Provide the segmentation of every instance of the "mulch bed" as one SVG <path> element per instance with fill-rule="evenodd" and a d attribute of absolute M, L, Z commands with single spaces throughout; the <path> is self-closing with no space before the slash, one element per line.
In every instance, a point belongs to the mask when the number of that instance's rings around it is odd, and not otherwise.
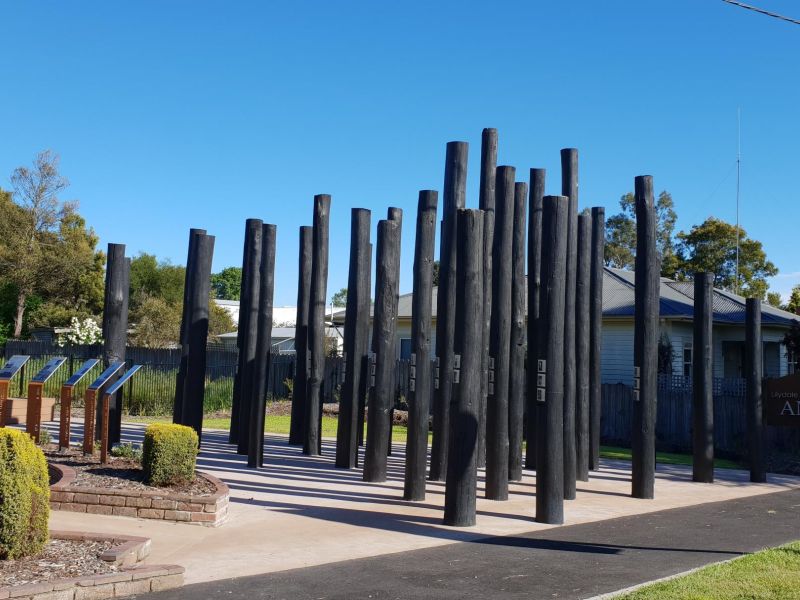
<path fill-rule="evenodd" d="M 0 560 L 0 586 L 16 586 L 46 582 L 57 579 L 82 577 L 117 572 L 118 566 L 100 559 L 101 554 L 113 546 L 112 541 L 80 541 L 55 539 L 48 542 L 43 551 L 36 556 L 22 558 L 14 560 Z"/>
<path fill-rule="evenodd" d="M 101 488 L 122 489 L 144 491 L 157 491 L 190 495 L 199 497 L 212 495 L 217 491 L 213 483 L 202 477 L 196 477 L 194 481 L 186 483 L 164 487 L 154 487 L 145 483 L 143 470 L 138 462 L 129 458 L 109 456 L 109 463 L 101 466 L 99 456 L 85 456 L 80 452 L 71 450 L 66 453 L 58 452 L 56 447 L 44 449 L 48 462 L 67 465 L 73 468 L 78 476 L 69 488 Z"/>

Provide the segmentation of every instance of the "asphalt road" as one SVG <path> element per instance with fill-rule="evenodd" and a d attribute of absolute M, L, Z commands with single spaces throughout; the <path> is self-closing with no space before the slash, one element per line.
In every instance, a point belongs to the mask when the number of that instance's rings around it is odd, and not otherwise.
<path fill-rule="evenodd" d="M 800 538 L 800 488 L 789 491 L 560 528 L 514 536 L 492 538 L 256 576 L 193 585 L 147 596 L 148 600 L 194 600 L 212 598 L 235 600 L 286 599 L 484 599 L 515 598 L 580 599 L 613 591 Z"/>

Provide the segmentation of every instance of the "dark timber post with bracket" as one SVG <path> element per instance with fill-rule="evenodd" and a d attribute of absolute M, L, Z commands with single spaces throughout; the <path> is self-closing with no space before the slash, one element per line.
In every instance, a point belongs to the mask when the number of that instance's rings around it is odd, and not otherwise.
<path fill-rule="evenodd" d="M 514 209 L 515 168 L 508 166 L 497 167 L 496 186 L 495 229 L 493 253 L 493 278 L 491 332 L 490 338 L 489 395 L 487 402 L 486 481 L 486 499 L 506 500 L 508 496 L 509 448 L 509 369 L 511 337 L 512 297 L 512 253 Z"/>
<path fill-rule="evenodd" d="M 438 195 L 437 191 L 427 190 L 419 193 L 413 274 L 411 350 L 408 403 L 409 407 L 404 490 L 404 499 L 418 502 L 425 499 L 425 489 L 430 405 L 431 401 L 431 338 L 432 302 L 432 286 Z"/>
<path fill-rule="evenodd" d="M 576 399 L 576 479 L 588 482 L 590 435 L 590 387 L 591 353 L 590 319 L 591 315 L 591 257 L 592 225 L 591 216 L 586 212 L 578 216 L 578 256 L 576 286 L 576 370 L 577 374 Z"/>
<path fill-rule="evenodd" d="M 308 376 L 308 331 L 311 279 L 313 227 L 309 226 L 301 226 L 299 230 L 299 261 L 297 305 L 295 328 L 295 373 L 292 390 L 292 399 L 289 444 L 302 446 L 306 437 L 307 384 Z"/>
<path fill-rule="evenodd" d="M 660 268 L 656 245 L 656 221 L 653 192 L 653 181 L 651 176 L 637 176 L 635 180 L 635 189 L 637 244 L 635 263 L 635 307 L 633 416 L 632 423 L 632 497 L 650 499 L 654 497 L 655 459 L 655 428 L 657 393 L 657 344 L 658 336 Z"/>
<path fill-rule="evenodd" d="M 368 209 L 354 208 L 351 212 L 351 238 L 344 336 L 345 379 L 342 388 L 336 442 L 336 467 L 350 469 L 356 466 L 359 393 L 362 388 L 361 379 L 366 375 L 363 371 L 363 357 L 367 352 L 368 330 L 363 327 L 364 321 L 359 318 L 359 312 L 364 309 L 366 296 L 367 312 L 370 293 L 368 285 L 370 260 L 369 255 L 369 246 L 371 213 Z"/>
<path fill-rule="evenodd" d="M 449 142 L 447 146 L 443 195 L 443 217 L 440 253 L 440 268 L 437 295 L 436 354 L 438 362 L 438 385 L 434 393 L 433 422 L 433 436 L 431 454 L 430 479 L 434 481 L 444 481 L 446 474 L 449 426 L 449 411 L 452 392 L 453 345 L 455 322 L 456 250 L 456 213 L 459 208 L 464 208 L 465 204 L 468 146 L 467 142 Z"/>
<path fill-rule="evenodd" d="M 359 311 L 359 327 L 366 331 L 367 341 L 366 352 L 362 359 L 362 375 L 358 401 L 358 413 L 357 440 L 358 446 L 364 446 L 364 430 L 367 399 L 371 389 L 371 363 L 374 345 L 374 338 L 370 346 L 369 337 L 369 330 L 372 308 L 371 292 L 372 288 L 372 263 L 373 243 L 369 244 L 366 278 L 366 286 L 367 292 L 363 309 Z M 358 462 L 358 454 L 356 454 L 356 465 Z"/>
<path fill-rule="evenodd" d="M 746 303 L 746 352 L 747 428 L 750 469 L 750 481 L 756 483 L 764 483 L 768 480 L 764 460 L 764 431 L 762 405 L 762 380 L 763 374 L 761 328 L 761 300 L 756 298 L 747 298 Z"/>
<path fill-rule="evenodd" d="M 537 435 L 537 419 L 536 382 L 537 374 L 535 362 L 539 354 L 539 346 L 545 342 L 538 334 L 540 311 L 542 242 L 542 215 L 546 170 L 534 168 L 530 170 L 530 190 L 528 232 L 528 268 L 527 291 L 528 312 L 527 331 L 528 358 L 526 404 L 526 448 L 525 465 L 527 469 L 536 469 Z"/>
<path fill-rule="evenodd" d="M 394 408 L 397 401 L 397 387 L 399 374 L 395 368 L 395 375 L 389 409 L 388 421 L 389 425 L 389 432 L 387 444 L 387 455 L 392 456 L 392 436 L 391 434 L 394 421 Z M 388 212 L 387 219 L 397 223 L 398 227 L 398 238 L 402 241 L 402 222 L 403 212 L 401 208 L 395 207 L 389 207 Z M 395 299 L 393 313 L 396 317 L 398 309 L 399 299 L 399 273 L 398 276 L 398 290 L 394 297 Z"/>
<path fill-rule="evenodd" d="M 714 421 L 712 365 L 713 355 L 712 337 L 713 317 L 713 273 L 695 273 L 694 284 L 693 351 L 692 377 L 693 471 L 693 482 L 714 483 Z"/>
<path fill-rule="evenodd" d="M 564 310 L 569 198 L 562 196 L 546 196 L 543 201 L 541 281 L 538 357 L 535 367 L 537 374 L 535 393 L 538 405 L 537 414 L 537 460 L 536 521 L 542 523 L 563 524 L 564 484 L 563 455 L 564 449 L 563 439 L 564 339 Z"/>
<path fill-rule="evenodd" d="M 602 329 L 604 255 L 605 237 L 605 213 L 603 207 L 593 207 L 591 211 L 592 217 L 592 246 L 590 292 L 590 438 L 589 454 L 590 470 L 599 470 L 600 446 L 601 406 L 602 394 L 601 371 Z"/>
<path fill-rule="evenodd" d="M 397 298 L 399 281 L 400 243 L 400 225 L 394 220 L 383 220 L 378 222 L 375 306 L 373 325 L 374 355 L 374 387 L 367 413 L 367 440 L 363 473 L 363 480 L 369 482 L 382 482 L 386 480 L 387 470 L 387 448 L 391 433 L 389 425 L 389 410 L 394 398 L 395 384 L 396 355 L 395 346 Z"/>
<path fill-rule="evenodd" d="M 525 300 L 525 235 L 528 186 L 526 182 L 517 182 L 515 186 L 511 276 L 512 280 L 512 298 L 510 344 L 509 389 L 508 409 L 509 417 L 508 435 L 509 439 L 509 480 L 517 481 L 522 479 L 522 454 L 524 423 L 526 361 Z"/>
<path fill-rule="evenodd" d="M 322 406 L 322 385 L 325 367 L 325 316 L 328 269 L 329 224 L 331 199 L 330 195 L 322 194 L 314 197 L 312 260 L 309 313 L 308 351 L 310 365 L 307 385 L 306 422 L 307 437 L 304 441 L 303 453 L 307 455 L 319 455 L 321 451 L 321 440 L 320 421 Z"/>
<path fill-rule="evenodd" d="M 478 467 L 484 467 L 486 458 L 486 419 L 488 384 L 489 345 L 491 321 L 492 277 L 492 258 L 494 219 L 496 169 L 498 146 L 498 137 L 497 130 L 493 128 L 484 128 L 482 134 L 479 201 L 479 208 L 484 211 L 483 224 L 483 300 L 484 304 L 482 341 L 483 353 L 481 364 L 481 393 L 478 410 L 479 419 L 478 432 Z"/>
<path fill-rule="evenodd" d="M 453 385 L 453 397 L 450 415 L 450 445 L 445 494 L 444 524 L 454 526 L 473 526 L 476 521 L 478 412 L 481 390 L 480 386 L 483 327 L 482 315 L 484 306 L 482 301 L 483 279 L 483 213 L 479 210 L 458 210 L 457 224 L 458 230 L 458 264 L 454 370 Z"/>

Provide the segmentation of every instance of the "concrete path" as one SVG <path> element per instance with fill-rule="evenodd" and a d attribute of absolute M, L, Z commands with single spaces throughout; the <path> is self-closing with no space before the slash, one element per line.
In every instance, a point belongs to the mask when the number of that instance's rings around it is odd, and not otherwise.
<path fill-rule="evenodd" d="M 536 598 L 580 599 L 617 590 L 800 538 L 800 489 L 777 493 L 503 537 L 492 537 L 437 547 L 263 575 L 194 585 L 148 596 L 151 600 L 182 600 L 200 598 L 224 598 L 231 600 L 280 599 L 437 599 Z"/>

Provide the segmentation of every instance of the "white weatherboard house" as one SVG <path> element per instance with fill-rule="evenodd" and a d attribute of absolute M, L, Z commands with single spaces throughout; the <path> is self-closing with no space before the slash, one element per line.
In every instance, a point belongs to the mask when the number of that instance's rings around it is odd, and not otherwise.
<path fill-rule="evenodd" d="M 632 383 L 633 375 L 634 302 L 635 273 L 606 267 L 603 280 L 602 379 L 604 383 Z M 672 372 L 676 375 L 690 376 L 692 357 L 693 282 L 678 282 L 662 277 L 660 289 L 660 325 L 662 342 L 669 341 L 672 348 Z M 713 296 L 714 324 L 713 328 L 714 376 L 721 378 L 739 378 L 743 376 L 745 330 L 745 298 L 715 288 Z M 765 377 L 782 376 L 794 371 L 794 360 L 790 361 L 783 344 L 784 334 L 798 316 L 762 303 L 762 333 Z M 399 296 L 397 330 L 397 354 L 399 358 L 409 358 L 411 350 L 412 293 Z M 436 300 L 437 288 L 434 288 L 432 306 L 432 348 L 435 348 Z M 333 313 L 333 323 L 344 326 L 344 310 Z"/>

